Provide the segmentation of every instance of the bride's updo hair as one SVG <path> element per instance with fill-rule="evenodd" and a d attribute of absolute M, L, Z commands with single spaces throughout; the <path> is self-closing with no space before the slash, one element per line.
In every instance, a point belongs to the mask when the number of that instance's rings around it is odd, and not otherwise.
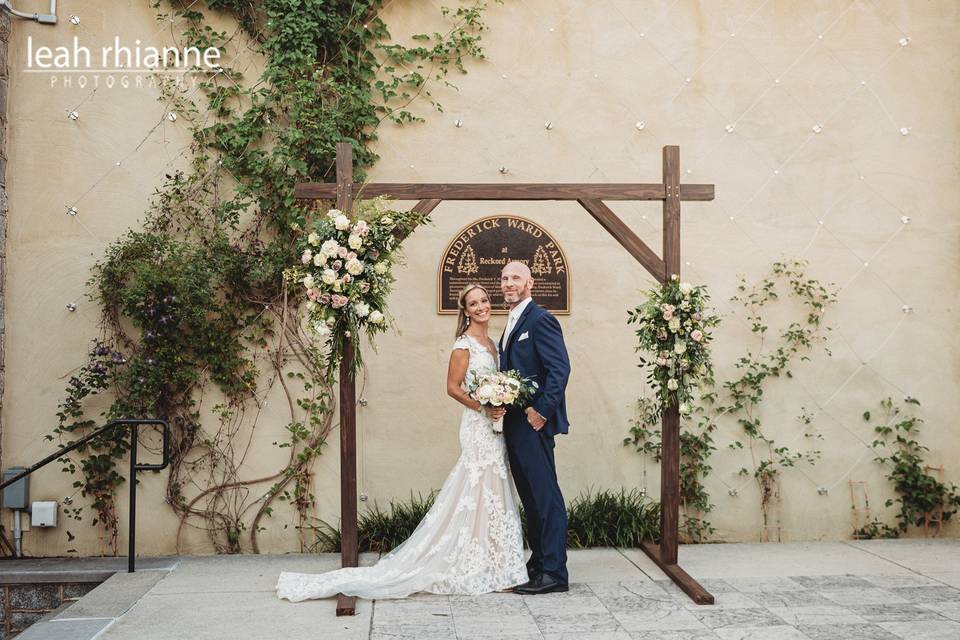
<path fill-rule="evenodd" d="M 456 337 L 463 335 L 469 325 L 469 319 L 466 313 L 466 307 L 465 300 L 468 294 L 475 289 L 479 289 L 489 298 L 489 294 L 485 288 L 481 285 L 476 283 L 472 283 L 465 286 L 460 293 L 458 297 L 458 320 L 456 332 Z"/>

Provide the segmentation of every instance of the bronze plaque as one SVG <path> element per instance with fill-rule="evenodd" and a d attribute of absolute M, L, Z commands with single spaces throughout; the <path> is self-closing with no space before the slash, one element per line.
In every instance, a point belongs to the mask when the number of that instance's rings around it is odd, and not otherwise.
<path fill-rule="evenodd" d="M 503 314 L 507 312 L 500 286 L 500 274 L 504 265 L 511 261 L 523 262 L 530 267 L 534 280 L 532 295 L 535 302 L 556 314 L 570 314 L 569 270 L 566 256 L 552 235 L 535 222 L 515 215 L 496 215 L 477 220 L 461 230 L 446 247 L 441 259 L 438 280 L 438 314 L 457 314 L 457 296 L 466 284 L 477 283 L 485 287 L 490 295 L 495 313 Z"/>

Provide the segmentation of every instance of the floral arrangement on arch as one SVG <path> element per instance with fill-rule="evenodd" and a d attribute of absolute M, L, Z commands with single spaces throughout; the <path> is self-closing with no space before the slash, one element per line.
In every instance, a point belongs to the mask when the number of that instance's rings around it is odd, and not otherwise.
<path fill-rule="evenodd" d="M 641 367 L 649 367 L 648 382 L 657 390 L 658 404 L 657 417 L 666 408 L 677 405 L 682 416 L 691 414 L 692 390 L 705 375 L 713 376 L 709 345 L 712 339 L 711 328 L 719 324 L 721 318 L 705 310 L 709 295 L 704 285 L 694 286 L 686 282 L 680 282 L 678 276 L 673 275 L 669 281 L 650 290 L 645 303 L 628 312 L 628 324 L 637 324 L 638 351 L 647 352 L 651 357 L 640 357 Z"/>
<path fill-rule="evenodd" d="M 284 275 L 287 280 L 299 284 L 306 303 L 309 327 L 326 345 L 325 363 L 328 375 L 332 377 L 342 358 L 343 348 L 348 340 L 354 345 L 354 374 L 361 367 L 360 336 L 365 332 L 372 343 L 375 336 L 393 323 L 387 308 L 387 298 L 394 282 L 393 267 L 402 262 L 399 252 L 400 241 L 417 226 L 427 221 L 428 217 L 420 213 L 387 210 L 384 197 L 357 202 L 351 216 L 337 209 L 331 209 L 310 225 L 298 242 L 299 264 L 286 270 Z"/>

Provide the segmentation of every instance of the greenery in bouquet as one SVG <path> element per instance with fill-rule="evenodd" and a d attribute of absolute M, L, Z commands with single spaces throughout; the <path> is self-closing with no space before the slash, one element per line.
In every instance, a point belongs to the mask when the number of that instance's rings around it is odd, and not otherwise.
<path fill-rule="evenodd" d="M 712 379 L 713 371 L 709 348 L 712 337 L 711 328 L 719 324 L 720 318 L 705 309 L 710 297 L 704 285 L 695 286 L 681 281 L 675 274 L 669 281 L 648 291 L 648 301 L 628 312 L 628 324 L 638 324 L 636 335 L 638 339 L 636 350 L 647 354 L 640 358 L 640 366 L 648 368 L 647 382 L 655 389 L 657 398 L 655 414 L 659 418 L 665 408 L 676 405 L 683 416 L 692 413 L 692 391 L 705 376 Z"/>
<path fill-rule="evenodd" d="M 328 378 L 332 380 L 341 361 L 344 347 L 348 341 L 354 346 L 354 374 L 362 365 L 359 337 L 365 332 L 373 345 L 374 337 L 393 323 L 386 304 L 395 279 L 393 268 L 402 262 L 399 250 L 400 241 L 411 231 L 428 220 L 425 214 L 387 209 L 385 198 L 358 201 L 352 213 L 331 208 L 321 217 L 309 223 L 298 242 L 299 264 L 286 270 L 285 278 L 299 286 L 304 297 L 309 327 L 325 346 L 325 366 Z"/>

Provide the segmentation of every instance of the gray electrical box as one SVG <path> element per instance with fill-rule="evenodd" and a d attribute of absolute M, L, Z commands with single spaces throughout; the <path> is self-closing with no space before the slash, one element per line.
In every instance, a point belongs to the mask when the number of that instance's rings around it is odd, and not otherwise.
<path fill-rule="evenodd" d="M 29 502 L 29 476 L 27 476 L 2 490 L 2 508 L 17 509 L 23 510 L 27 509 Z M 4 482 L 27 470 L 26 468 L 20 467 L 7 468 L 3 473 L 3 480 Z"/>

